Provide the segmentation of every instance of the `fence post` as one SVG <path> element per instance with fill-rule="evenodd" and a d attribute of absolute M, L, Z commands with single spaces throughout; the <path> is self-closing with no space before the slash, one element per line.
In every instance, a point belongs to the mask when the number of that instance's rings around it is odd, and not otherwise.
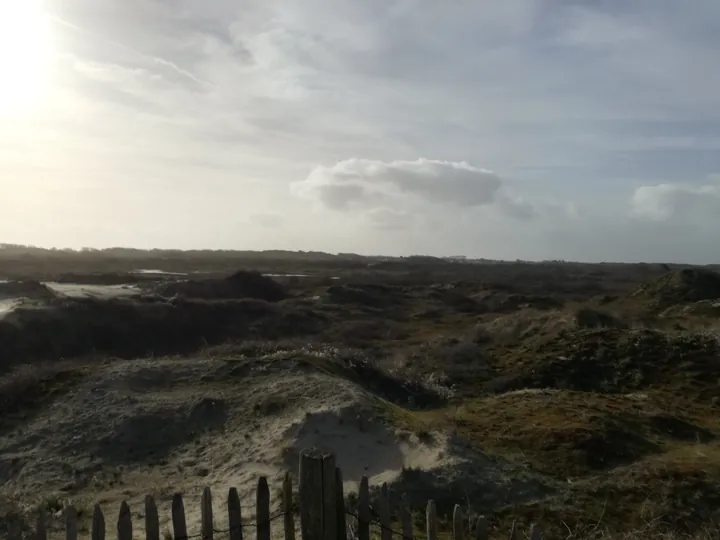
<path fill-rule="evenodd" d="M 65 508 L 66 528 L 66 540 L 77 540 L 78 536 L 77 511 L 73 505 L 70 505 Z"/>
<path fill-rule="evenodd" d="M 438 527 L 437 522 L 437 514 L 435 502 L 431 500 L 427 502 L 426 515 L 426 528 L 427 540 L 437 540 Z"/>
<path fill-rule="evenodd" d="M 484 516 L 479 516 L 476 523 L 475 532 L 475 540 L 488 540 L 488 530 L 487 521 Z"/>
<path fill-rule="evenodd" d="M 47 540 L 46 523 L 46 517 L 44 508 L 40 507 L 36 524 L 36 537 L 35 535 L 36 540 Z"/>
<path fill-rule="evenodd" d="M 292 478 L 290 473 L 286 472 L 283 484 L 283 504 L 284 518 L 285 540 L 295 540 L 295 526 L 293 496 Z"/>
<path fill-rule="evenodd" d="M 205 487 L 202 494 L 201 501 L 201 531 L 203 540 L 213 540 L 214 532 L 214 524 L 212 502 L 212 495 L 210 487 Z"/>
<path fill-rule="evenodd" d="M 176 493 L 173 498 L 172 503 L 172 515 L 173 531 L 175 540 L 185 540 L 187 537 L 187 532 L 186 519 L 182 494 Z"/>
<path fill-rule="evenodd" d="M 93 511 L 91 534 L 91 540 L 105 540 L 105 520 L 104 515 L 99 504 L 96 504 Z"/>
<path fill-rule="evenodd" d="M 132 520 L 130 508 L 126 501 L 122 501 L 117 524 L 118 540 L 133 540 L 132 525 Z"/>
<path fill-rule="evenodd" d="M 387 483 L 383 483 L 381 490 L 381 495 L 379 505 L 379 516 L 381 528 L 381 540 L 392 540 L 391 520 L 390 499 L 389 489 Z"/>
<path fill-rule="evenodd" d="M 256 512 L 257 532 L 256 536 L 257 540 L 271 540 L 270 509 L 270 496 L 268 483 L 266 477 L 260 477 L 258 481 L 256 496 Z"/>
<path fill-rule="evenodd" d="M 149 494 L 145 499 L 145 518 L 146 540 L 160 540 L 160 530 L 158 510 L 154 498 Z"/>
<path fill-rule="evenodd" d="M 335 458 L 331 453 L 318 449 L 308 449 L 302 451 L 300 455 L 300 469 L 299 473 L 300 483 L 299 489 L 300 497 L 301 530 L 303 540 L 338 540 L 336 500 L 337 500 Z"/>
<path fill-rule="evenodd" d="M 338 533 L 337 540 L 347 540 L 347 527 L 346 514 L 344 490 L 342 472 L 340 468 L 336 468 L 336 480 L 335 478 L 336 486 L 336 509 Z"/>
<path fill-rule="evenodd" d="M 464 518 L 462 509 L 459 505 L 455 505 L 453 515 L 453 536 L 454 540 L 464 540 Z"/>
<path fill-rule="evenodd" d="M 358 499 L 358 540 L 370 540 L 370 524 L 371 520 L 369 490 L 369 481 L 367 476 L 363 476 L 360 485 Z"/>
<path fill-rule="evenodd" d="M 230 488 L 229 490 L 227 503 L 228 509 L 229 539 L 232 540 L 243 540 L 242 519 L 242 513 L 240 500 L 238 492 L 236 488 Z"/>
<path fill-rule="evenodd" d="M 403 500 L 403 505 L 400 511 L 401 513 L 401 519 L 403 535 L 403 540 L 413 540 L 414 536 L 413 531 L 413 520 L 411 511 L 407 505 L 407 501 Z"/>

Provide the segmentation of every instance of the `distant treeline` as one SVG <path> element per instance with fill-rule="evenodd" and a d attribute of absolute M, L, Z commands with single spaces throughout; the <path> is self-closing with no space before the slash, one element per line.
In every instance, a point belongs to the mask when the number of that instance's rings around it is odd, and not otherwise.
<path fill-rule="evenodd" d="M 320 251 L 262 250 L 216 250 L 204 249 L 200 250 L 158 249 L 142 249 L 123 247 L 98 248 L 84 247 L 79 249 L 67 248 L 45 248 L 28 245 L 4 243 L 0 243 L 0 261 L 19 257 L 76 258 L 88 258 L 109 257 L 119 259 L 146 260 L 185 260 L 212 259 L 304 261 L 330 262 L 345 261 L 355 261 L 367 264 L 387 262 L 421 264 L 496 264 L 503 265 L 514 264 L 576 266 L 659 266 L 667 270 L 691 266 L 683 264 L 643 263 L 624 263 L 614 262 L 588 263 L 559 260 L 527 261 L 519 259 L 512 261 L 461 256 L 439 257 L 424 255 L 398 256 L 374 255 L 363 255 L 352 253 L 340 253 L 334 254 Z"/>

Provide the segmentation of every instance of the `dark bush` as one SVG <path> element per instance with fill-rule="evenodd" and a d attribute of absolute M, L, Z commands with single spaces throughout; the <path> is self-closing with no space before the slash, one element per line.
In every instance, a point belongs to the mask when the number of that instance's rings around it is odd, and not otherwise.
<path fill-rule="evenodd" d="M 263 300 L 269 302 L 277 302 L 287 298 L 288 294 L 285 288 L 280 284 L 272 279 L 257 272 L 239 271 L 228 277 L 221 279 L 215 279 L 176 281 L 160 285 L 155 291 L 159 294 L 166 297 L 178 296 L 189 298 L 196 298 L 210 300 L 251 298 Z"/>

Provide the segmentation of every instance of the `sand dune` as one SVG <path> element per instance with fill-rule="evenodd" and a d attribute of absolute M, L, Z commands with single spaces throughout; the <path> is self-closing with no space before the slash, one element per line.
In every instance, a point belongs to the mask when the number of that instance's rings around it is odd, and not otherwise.
<path fill-rule="evenodd" d="M 135 285 L 102 285 L 48 282 L 46 285 L 57 294 L 69 297 L 78 298 L 88 297 L 101 298 L 112 298 L 124 296 L 132 296 L 140 294 L 140 290 Z"/>
<path fill-rule="evenodd" d="M 122 297 L 138 296 L 141 292 L 137 286 L 129 284 L 125 285 L 102 285 L 48 282 L 39 283 L 35 282 L 33 287 L 20 285 L 16 290 L 11 290 L 11 286 L 16 284 L 2 279 L 0 283 L 5 288 L 0 299 L 0 319 L 20 306 L 31 304 L 35 305 L 44 303 L 53 298 L 53 294 L 57 297 L 108 299 Z"/>
<path fill-rule="evenodd" d="M 14 310 L 18 306 L 21 304 L 21 300 L 0 300 L 0 318 L 5 314 L 10 312 Z"/>
<path fill-rule="evenodd" d="M 250 509 L 258 476 L 267 475 L 276 507 L 276 492 L 287 469 L 296 473 L 298 451 L 310 446 L 321 446 L 334 452 L 345 474 L 348 489 L 354 489 L 362 474 L 370 475 L 374 483 L 396 479 L 404 467 L 430 469 L 442 466 L 446 451 L 442 436 L 425 445 L 415 437 L 395 433 L 391 427 L 373 421 L 371 407 L 374 397 L 355 384 L 324 374 L 309 372 L 291 362 L 275 363 L 226 361 L 193 358 L 120 362 L 89 368 L 84 381 L 17 431 L 0 434 L 0 493 L 31 504 L 41 494 L 58 493 L 90 503 L 101 499 L 106 510 L 114 514 L 121 500 L 128 500 L 132 507 L 141 508 L 143 497 L 150 492 L 158 497 L 162 515 L 168 519 L 171 496 L 177 490 L 186 494 L 189 526 L 199 521 L 199 496 L 204 485 L 214 488 L 219 515 L 223 515 L 223 499 L 229 487 L 237 487 Z"/>

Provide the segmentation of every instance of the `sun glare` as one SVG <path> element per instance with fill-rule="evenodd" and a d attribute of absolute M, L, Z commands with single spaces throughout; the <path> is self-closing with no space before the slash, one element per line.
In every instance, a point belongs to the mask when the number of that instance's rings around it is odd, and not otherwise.
<path fill-rule="evenodd" d="M 49 77 L 51 47 L 49 25 L 40 0 L 0 0 L 0 116 L 14 115 L 31 109 L 38 104 Z"/>

